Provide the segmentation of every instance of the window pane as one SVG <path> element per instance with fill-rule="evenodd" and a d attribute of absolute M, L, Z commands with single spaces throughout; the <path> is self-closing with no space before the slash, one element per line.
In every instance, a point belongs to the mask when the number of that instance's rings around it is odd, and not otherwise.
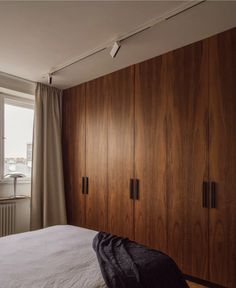
<path fill-rule="evenodd" d="M 31 176 L 32 154 L 32 145 L 33 123 L 33 117 L 34 113 L 33 109 L 24 108 L 8 104 L 5 103 L 4 107 L 5 119 L 4 126 L 5 136 L 4 155 L 5 153 L 4 166 L 4 174 L 15 173 L 22 173 L 29 177 Z"/>

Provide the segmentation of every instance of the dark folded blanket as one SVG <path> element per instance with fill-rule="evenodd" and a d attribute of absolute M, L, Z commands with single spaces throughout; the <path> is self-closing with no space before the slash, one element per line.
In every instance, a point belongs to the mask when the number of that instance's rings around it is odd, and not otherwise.
<path fill-rule="evenodd" d="M 128 239 L 115 236 L 100 231 L 95 237 L 93 241 L 93 247 L 96 252 L 102 274 L 108 288 L 187 288 L 188 286 L 183 277 L 182 274 L 173 260 L 162 252 L 138 244 Z"/>

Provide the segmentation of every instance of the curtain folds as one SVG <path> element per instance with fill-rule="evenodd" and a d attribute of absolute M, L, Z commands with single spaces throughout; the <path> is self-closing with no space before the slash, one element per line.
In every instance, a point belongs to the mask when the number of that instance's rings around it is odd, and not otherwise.
<path fill-rule="evenodd" d="M 37 82 L 35 98 L 35 111 L 34 124 L 33 147 L 32 182 L 31 209 L 31 230 L 38 229 L 54 225 L 66 223 L 66 216 L 64 188 L 62 154 L 61 137 L 61 109 L 62 91 L 58 89 L 38 83 Z"/>

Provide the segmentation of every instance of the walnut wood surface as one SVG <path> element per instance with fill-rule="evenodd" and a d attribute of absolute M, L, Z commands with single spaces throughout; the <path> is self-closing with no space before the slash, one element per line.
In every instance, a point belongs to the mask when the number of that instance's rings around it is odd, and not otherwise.
<path fill-rule="evenodd" d="M 210 38 L 209 43 L 209 50 L 210 64 L 209 69 L 210 81 L 209 85 L 210 101 L 210 179 L 216 182 L 216 209 L 210 209 L 210 277 L 212 282 L 218 283 L 227 287 L 236 287 L 236 28 L 231 30 Z"/>
<path fill-rule="evenodd" d="M 108 192 L 108 231 L 114 234 L 124 236 L 133 239 L 134 225 L 133 217 L 134 201 L 130 197 L 129 187 L 130 179 L 134 177 L 134 67 L 132 66 L 128 68 L 120 70 L 105 77 L 106 79 L 106 91 L 108 99 Z"/>
<path fill-rule="evenodd" d="M 85 198 L 82 194 L 82 177 L 85 176 L 85 85 L 81 85 L 70 89 L 64 90 L 63 95 L 63 103 L 62 101 L 63 112 L 62 133 L 64 174 L 65 184 L 65 191 L 67 211 L 68 223 L 73 225 L 84 226 L 85 224 Z"/>
<path fill-rule="evenodd" d="M 108 145 L 107 146 L 108 138 L 108 114 L 106 86 L 106 81 L 105 77 L 102 77 L 86 83 L 86 175 L 89 179 L 89 184 L 88 195 L 86 195 L 86 226 L 91 229 L 105 231 L 107 228 L 107 191 L 108 193 L 107 184 L 107 173 L 108 161 L 107 157 Z"/>
<path fill-rule="evenodd" d="M 165 80 L 165 65 L 163 62 L 163 57 L 158 57 L 139 64 L 135 65 L 135 176 L 139 181 L 139 199 L 135 201 L 135 240 L 139 242 L 167 252 L 167 209 L 166 186 L 166 170 L 167 166 L 166 157 L 166 103 L 167 98 L 163 89 L 163 84 Z"/>
<path fill-rule="evenodd" d="M 208 180 L 208 48 L 206 42 L 200 42 L 187 46 L 166 54 L 167 68 L 166 96 L 168 97 L 168 127 L 167 131 L 168 159 L 168 178 L 167 182 L 168 200 L 168 253 L 177 263 L 184 273 L 206 279 L 208 278 L 208 209 L 202 207 L 202 184 L 204 179 Z"/>

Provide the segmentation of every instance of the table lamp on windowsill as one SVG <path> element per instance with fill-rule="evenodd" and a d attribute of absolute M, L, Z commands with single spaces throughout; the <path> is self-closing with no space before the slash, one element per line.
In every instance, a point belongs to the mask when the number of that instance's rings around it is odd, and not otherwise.
<path fill-rule="evenodd" d="M 16 197 L 16 192 L 17 178 L 21 178 L 26 177 L 26 175 L 22 173 L 14 172 L 15 173 L 7 174 L 3 177 L 6 178 L 13 178 L 14 180 L 14 193 L 13 197 L 16 198 L 17 196 Z"/>

